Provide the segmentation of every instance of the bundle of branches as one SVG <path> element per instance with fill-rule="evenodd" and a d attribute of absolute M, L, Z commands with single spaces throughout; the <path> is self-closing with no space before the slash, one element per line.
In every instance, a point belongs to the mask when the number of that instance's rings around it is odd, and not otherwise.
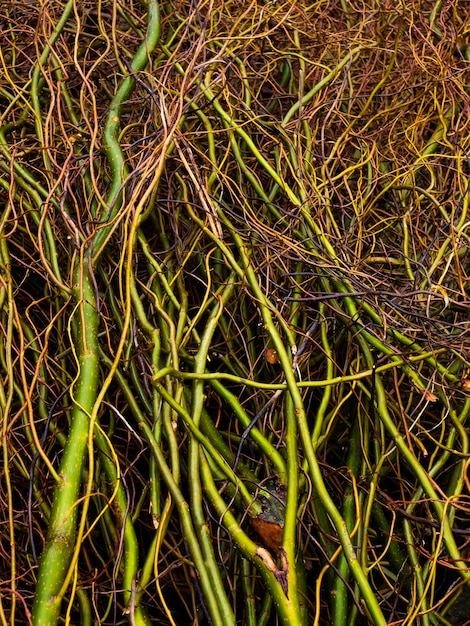
<path fill-rule="evenodd" d="M 469 412 L 469 181 L 468 12 L 458 0 L 277 2 L 257 0 L 146 1 L 12 0 L 0 3 L 1 333 L 2 499 L 0 617 L 3 624 L 23 623 L 256 625 L 463 624 L 468 616 Z"/>

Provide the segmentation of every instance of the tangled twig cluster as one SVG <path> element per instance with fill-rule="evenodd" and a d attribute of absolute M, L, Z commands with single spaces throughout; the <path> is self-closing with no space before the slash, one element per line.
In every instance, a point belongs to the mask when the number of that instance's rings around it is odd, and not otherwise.
<path fill-rule="evenodd" d="M 461 3 L 322 0 L 314 2 L 211 0 L 178 3 L 57 0 L 41 2 L 0 2 L 1 332 L 2 498 L 0 619 L 5 623 L 170 623 L 267 625 L 282 620 L 291 624 L 464 624 L 468 574 L 469 447 L 466 423 L 469 410 L 469 193 L 468 14 Z"/>

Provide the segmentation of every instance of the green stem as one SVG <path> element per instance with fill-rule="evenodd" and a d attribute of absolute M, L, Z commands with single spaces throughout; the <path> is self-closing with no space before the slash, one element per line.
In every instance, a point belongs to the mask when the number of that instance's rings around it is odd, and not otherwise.
<path fill-rule="evenodd" d="M 121 129 L 121 108 L 125 101 L 129 99 L 135 86 L 135 74 L 143 71 L 149 62 L 150 56 L 158 44 L 160 37 L 160 12 L 158 0 L 149 0 L 146 37 L 139 47 L 130 65 L 132 72 L 123 80 L 110 104 L 104 127 L 103 143 L 111 172 L 112 179 L 105 205 L 106 215 L 96 216 L 107 223 L 94 237 L 94 262 L 96 262 L 106 242 L 112 231 L 112 222 L 121 209 L 123 202 L 123 189 L 129 174 L 123 151 L 119 141 L 119 137 Z"/>
<path fill-rule="evenodd" d="M 203 552 L 205 561 L 220 611 L 217 615 L 213 615 L 214 622 L 229 626 L 235 624 L 235 617 L 225 591 L 214 552 L 209 529 L 204 511 L 202 496 L 202 489 L 199 466 L 200 446 L 198 439 L 191 434 L 189 445 L 188 477 L 189 481 L 191 512 L 200 544 Z M 194 372 L 203 372 L 206 366 L 208 353 L 213 335 L 223 308 L 234 288 L 233 275 L 232 279 L 225 288 L 222 295 L 207 320 L 199 348 L 194 361 Z M 204 398 L 204 382 L 196 379 L 193 383 L 192 396 L 191 416 L 195 426 L 199 426 L 203 410 Z"/>
<path fill-rule="evenodd" d="M 331 593 L 332 626 L 346 626 L 348 620 L 350 600 L 348 599 L 349 591 L 343 580 L 348 581 L 350 573 L 348 562 L 343 552 L 338 559 L 337 565 L 338 571 L 341 577 L 336 575 Z M 359 470 L 361 454 L 360 430 L 358 420 L 354 420 L 350 437 L 348 458 L 346 464 L 351 473 L 352 480 L 355 480 Z M 346 526 L 349 532 L 352 532 L 356 516 L 356 504 L 354 496 L 354 490 L 351 483 L 345 491 L 342 511 Z"/>
<path fill-rule="evenodd" d="M 52 626 L 58 622 L 62 600 L 65 593 L 64 584 L 75 547 L 76 527 L 78 508 L 77 500 L 81 484 L 82 469 L 89 436 L 89 419 L 96 400 L 99 376 L 98 369 L 98 317 L 95 301 L 95 291 L 85 263 L 75 271 L 75 279 L 78 285 L 74 293 L 77 304 L 75 313 L 78 318 L 72 325 L 73 331 L 73 343 L 76 353 L 78 372 L 71 390 L 71 396 L 73 404 L 71 426 L 62 458 L 59 471 L 60 481 L 56 489 L 49 525 L 47 540 L 40 562 L 32 614 L 32 621 L 35 626 Z"/>

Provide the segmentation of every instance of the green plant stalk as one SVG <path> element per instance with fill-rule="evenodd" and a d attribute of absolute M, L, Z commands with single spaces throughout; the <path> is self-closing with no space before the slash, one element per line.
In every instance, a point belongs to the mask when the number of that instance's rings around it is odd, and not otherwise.
<path fill-rule="evenodd" d="M 208 410 L 203 409 L 201 415 L 200 424 L 201 432 L 207 437 L 225 460 L 230 466 L 234 465 L 235 458 L 232 451 L 225 441 L 220 432 L 215 425 L 207 411 Z M 248 469 L 243 463 L 239 462 L 237 468 L 237 473 L 244 482 L 248 482 L 254 484 L 257 482 L 257 478 L 255 474 Z M 191 396 L 188 392 L 187 397 Z"/>
<path fill-rule="evenodd" d="M 454 440 L 458 432 L 460 438 L 461 452 L 464 457 L 455 467 L 450 479 L 447 490 L 449 495 L 455 496 L 462 493 L 464 485 L 464 473 L 465 459 L 468 455 L 469 447 L 469 442 L 467 430 L 464 425 L 470 409 L 470 398 L 467 398 L 459 416 L 457 416 L 454 408 L 449 408 L 449 414 L 454 425 L 450 434 L 454 434 Z M 452 521 L 455 514 L 455 509 L 451 509 L 449 516 Z"/>
<path fill-rule="evenodd" d="M 174 306 L 177 311 L 180 311 L 181 305 L 169 284 L 167 277 L 160 264 L 159 264 L 150 250 L 149 245 L 144 235 L 139 229 L 137 236 L 140 246 L 148 262 L 149 266 L 158 276 L 158 281 L 164 289 L 164 291 Z M 162 300 L 161 294 L 157 292 L 155 288 L 152 289 L 160 301 Z"/>
<path fill-rule="evenodd" d="M 336 575 L 331 592 L 331 602 L 332 626 L 346 626 L 348 622 L 349 606 L 348 596 L 349 591 L 341 578 Z M 350 471 L 354 481 L 359 471 L 361 456 L 361 450 L 360 431 L 358 421 L 354 420 L 352 427 L 349 445 L 349 450 L 346 465 Z M 352 485 L 345 490 L 342 513 L 348 532 L 352 532 L 356 517 L 356 504 L 354 496 L 354 490 Z M 348 562 L 343 552 L 339 557 L 337 563 L 338 572 L 347 582 L 350 574 Z"/>
<path fill-rule="evenodd" d="M 349 51 L 327 75 L 320 81 L 289 109 L 282 122 L 282 127 L 285 127 L 291 120 L 301 107 L 303 107 L 318 93 L 335 78 L 344 66 L 353 61 L 355 56 L 359 54 L 366 47 L 362 45 L 356 47 Z"/>
<path fill-rule="evenodd" d="M 64 294 L 72 292 L 62 281 L 60 269 L 58 263 L 58 255 L 56 249 L 54 236 L 50 222 L 46 218 L 41 225 L 41 217 L 44 206 L 44 202 L 48 197 L 48 193 L 40 186 L 26 169 L 19 164 L 18 159 L 13 159 L 7 148 L 3 149 L 1 147 L 9 145 L 2 130 L 0 130 L 0 150 L 2 150 L 5 156 L 5 163 L 0 159 L 0 169 L 3 169 L 10 175 L 9 163 L 12 163 L 12 168 L 15 174 L 15 184 L 29 194 L 33 200 L 37 210 L 26 201 L 22 201 L 25 207 L 29 209 L 36 226 L 40 226 L 44 230 L 46 247 L 48 254 L 48 260 L 42 255 L 41 259 L 50 277 Z M 9 192 L 11 192 L 11 186 L 7 182 L 0 178 L 0 185 Z M 53 205 L 56 203 L 52 197 L 50 200 Z M 12 194 L 16 199 L 16 193 Z"/>
<path fill-rule="evenodd" d="M 144 609 L 133 597 L 133 588 L 136 582 L 139 564 L 139 546 L 137 536 L 128 510 L 128 503 L 125 491 L 113 459 L 114 455 L 110 448 L 110 442 L 98 426 L 94 431 L 94 436 L 99 450 L 102 463 L 109 483 L 112 489 L 116 489 L 115 498 L 117 505 L 113 507 L 117 515 L 117 523 L 123 528 L 123 549 L 122 561 L 123 567 L 122 582 L 124 605 L 129 611 L 132 603 L 132 617 L 134 621 L 133 626 L 143 626 L 150 623 Z"/>
<path fill-rule="evenodd" d="M 267 592 L 264 596 L 263 600 L 262 600 L 260 609 L 258 613 L 258 617 L 257 626 L 267 626 L 270 620 L 272 604 L 273 604 L 272 596 Z"/>
<path fill-rule="evenodd" d="M 328 333 L 327 324 L 325 320 L 325 303 L 320 301 L 319 308 L 319 313 L 321 318 L 320 325 L 321 344 L 326 357 L 326 374 L 328 380 L 334 378 L 334 360 L 332 350 L 328 338 Z M 325 386 L 323 392 L 321 401 L 317 410 L 315 422 L 311 437 L 313 445 L 316 451 L 323 428 L 326 412 L 328 409 L 332 393 L 332 386 Z"/>
<path fill-rule="evenodd" d="M 44 80 L 40 74 L 47 61 L 54 45 L 64 29 L 71 14 L 74 8 L 75 0 L 69 0 L 63 10 L 62 15 L 40 57 L 39 61 L 35 66 L 32 77 L 31 84 L 31 100 L 35 115 L 35 126 L 37 136 L 42 147 L 44 148 L 44 135 L 41 123 L 42 116 L 39 99 L 42 88 L 44 84 Z M 53 171 L 45 149 L 42 151 L 46 173 Z"/>
<path fill-rule="evenodd" d="M 287 467 L 287 493 L 283 537 L 283 546 L 289 566 L 288 575 L 288 592 L 299 623 L 307 623 L 307 615 L 302 605 L 298 586 L 299 582 L 297 560 L 297 533 L 298 523 L 297 514 L 299 503 L 299 457 L 297 431 L 296 408 L 291 394 L 287 394 L 285 400 L 285 436 Z M 289 363 L 290 371 L 293 366 Z"/>
<path fill-rule="evenodd" d="M 224 620 L 224 624 L 235 625 L 235 617 L 222 582 L 219 568 L 216 560 L 203 506 L 202 489 L 199 466 L 200 446 L 199 441 L 191 433 L 189 445 L 188 476 L 191 512 L 196 532 L 203 552 L 206 565 L 220 609 L 220 613 Z M 218 321 L 224 307 L 233 291 L 235 274 L 233 273 L 219 300 L 213 308 L 205 325 L 204 332 L 201 337 L 201 342 L 194 360 L 194 373 L 203 372 L 206 366 L 208 353 L 213 335 L 217 327 Z M 204 382 L 196 379 L 193 383 L 191 398 L 191 415 L 194 425 L 199 427 L 204 403 Z M 208 282 L 208 291 L 211 286 Z"/>
<path fill-rule="evenodd" d="M 250 431 L 250 437 L 260 449 L 262 453 L 273 465 L 282 483 L 287 484 L 287 474 L 285 461 L 278 451 L 262 434 L 256 426 Z M 245 428 L 250 424 L 251 420 L 241 405 L 237 397 L 222 385 L 220 381 L 213 378 L 210 382 L 212 387 L 234 412 L 241 425 Z"/>
<path fill-rule="evenodd" d="M 369 398 L 368 412 L 371 418 L 364 420 L 367 433 L 363 433 L 364 439 L 362 449 L 364 457 L 362 471 L 364 475 L 369 475 L 368 488 L 366 493 L 361 494 L 366 502 L 362 509 L 361 516 L 361 525 L 360 529 L 361 539 L 360 558 L 364 572 L 369 572 L 371 568 L 368 562 L 369 554 L 368 550 L 369 546 L 369 532 L 371 525 L 370 520 L 373 506 L 376 500 L 376 493 L 382 468 L 387 457 L 385 445 L 385 430 L 384 426 L 376 414 L 375 407 L 372 403 L 372 393 L 361 382 L 358 386 L 362 389 L 363 397 Z M 376 437 L 372 437 L 372 445 L 369 444 L 370 440 L 372 421 L 374 422 L 375 432 L 380 434 Z M 369 450 L 371 446 L 374 453 L 373 457 L 375 462 L 369 458 Z M 365 340 L 360 335 L 358 338 L 359 346 L 361 346 Z M 375 377 L 372 382 L 374 386 Z"/>
<path fill-rule="evenodd" d="M 411 525 L 410 520 L 404 520 L 403 526 L 407 549 L 414 575 L 414 580 L 415 586 L 413 586 L 413 603 L 409 606 L 408 611 L 410 614 L 413 610 L 417 602 L 421 602 L 421 606 L 423 610 L 421 617 L 423 621 L 423 626 L 430 626 L 429 617 L 426 611 L 427 605 L 426 599 L 424 597 L 425 584 L 424 582 L 422 569 L 415 546 L 416 544 Z"/>
<path fill-rule="evenodd" d="M 138 589 L 136 593 L 136 601 L 140 603 L 143 594 L 146 590 L 154 576 L 155 564 L 155 557 L 159 541 L 159 532 L 155 533 L 150 546 L 146 546 L 146 556 L 142 568 L 139 580 Z M 167 521 L 164 528 L 160 532 L 161 536 L 165 534 L 168 523 Z M 166 519 L 168 522 L 168 515 Z"/>
<path fill-rule="evenodd" d="M 35 125 L 37 137 L 42 148 L 42 152 L 45 166 L 45 172 L 53 172 L 53 168 L 50 163 L 44 143 L 44 135 L 41 122 L 41 108 L 39 100 L 40 95 L 44 81 L 41 76 L 41 72 L 47 61 L 55 43 L 65 28 L 75 5 L 75 0 L 69 0 L 63 10 L 62 15 L 41 55 L 39 62 L 35 65 L 31 82 L 31 100 L 35 115 Z M 47 257 L 52 267 L 49 273 L 51 276 L 60 287 L 64 287 L 61 278 L 60 269 L 57 261 L 58 257 L 55 246 L 55 238 L 49 220 L 45 219 L 43 227 L 45 231 L 48 250 Z M 42 216 L 44 210 L 43 206 L 39 205 L 38 210 Z M 39 220 L 35 217 L 35 221 L 43 221 Z"/>
<path fill-rule="evenodd" d="M 243 557 L 241 557 L 240 578 L 240 584 L 244 600 L 245 611 L 243 621 L 246 626 L 257 626 L 256 615 L 256 610 L 253 585 L 252 567 L 250 561 Z"/>
<path fill-rule="evenodd" d="M 133 74 L 129 74 L 122 82 L 110 104 L 104 128 L 103 143 L 111 172 L 112 180 L 106 203 L 107 215 L 95 216 L 99 219 L 105 219 L 108 225 L 100 230 L 94 238 L 94 260 L 95 264 L 103 249 L 104 245 L 112 230 L 112 225 L 113 220 L 120 210 L 123 202 L 123 188 L 129 174 L 123 151 L 119 142 L 119 136 L 121 128 L 121 108 L 124 102 L 129 99 L 135 85 L 134 75 L 145 69 L 153 52 L 158 44 L 160 37 L 160 13 L 158 0 L 148 0 L 148 9 L 147 28 L 145 40 L 141 44 L 130 64 Z"/>
<path fill-rule="evenodd" d="M 329 405 L 332 393 L 332 385 L 324 385 L 321 401 L 316 412 L 314 424 L 310 437 L 314 451 L 317 451 L 323 439 L 322 434 Z M 327 529 L 331 529 L 331 524 L 327 514 L 319 499 L 312 497 L 310 505 L 317 523 L 325 532 L 320 534 L 319 540 L 327 554 L 331 557 L 334 553 L 336 549 L 336 545 L 327 538 L 328 533 Z M 327 379 L 332 380 L 335 368 L 333 354 L 328 338 L 328 331 L 327 324 L 325 320 L 325 303 L 320 301 L 319 312 L 321 318 L 320 325 L 321 344 L 326 358 L 326 373 Z M 302 462 L 303 471 L 308 474 L 308 462 L 306 458 Z M 316 485 L 312 484 L 312 493 L 316 495 Z"/>
<path fill-rule="evenodd" d="M 241 528 L 234 515 L 227 507 L 226 503 L 220 495 L 214 482 L 210 467 L 206 459 L 202 455 L 201 460 L 201 472 L 207 497 L 216 511 L 230 536 L 243 556 L 255 565 L 268 588 L 277 610 L 282 623 L 291 626 L 305 626 L 300 620 L 298 608 L 292 600 L 292 595 L 286 595 L 274 573 L 266 564 L 266 560 L 262 557 L 257 544 L 252 541 Z M 276 566 L 271 558 L 271 568 Z"/>
<path fill-rule="evenodd" d="M 392 570 L 397 574 L 403 569 L 406 558 L 405 554 L 397 540 L 393 539 L 389 542 L 389 547 L 387 553 Z M 385 515 L 381 504 L 379 504 L 376 500 L 373 505 L 372 515 L 376 525 L 382 532 L 385 536 L 389 536 L 391 531 L 390 525 Z"/>
<path fill-rule="evenodd" d="M 215 595 L 211 576 L 206 566 L 206 562 L 197 535 L 195 531 L 189 504 L 185 499 L 166 461 L 160 446 L 155 439 L 152 430 L 141 415 L 139 425 L 148 443 L 157 463 L 162 478 L 171 494 L 180 517 L 184 537 L 190 550 L 209 612 L 216 626 L 225 626 L 225 615 L 221 614 L 218 600 Z"/>
<path fill-rule="evenodd" d="M 71 426 L 62 458 L 59 472 L 60 480 L 55 493 L 45 548 L 40 560 L 37 583 L 32 611 L 32 619 L 34 626 L 52 626 L 58 622 L 61 604 L 65 592 L 62 588 L 74 550 L 74 543 L 76 535 L 77 501 L 81 484 L 81 472 L 89 435 L 89 418 L 96 400 L 99 376 L 98 371 L 98 316 L 95 301 L 95 291 L 85 263 L 75 271 L 75 279 L 78 286 L 75 290 L 78 320 L 73 326 L 73 339 L 77 357 L 78 373 L 71 392 L 73 403 Z"/>
<path fill-rule="evenodd" d="M 208 438 L 204 436 L 200 430 L 194 423 L 190 415 L 159 382 L 154 382 L 156 388 L 161 395 L 163 400 L 182 418 L 189 432 L 195 437 L 210 456 L 222 474 L 236 486 L 245 503 L 253 509 L 253 514 L 259 513 L 257 505 L 253 501 L 252 496 L 244 484 L 233 471 L 219 454 L 216 448 Z"/>
<path fill-rule="evenodd" d="M 108 555 L 114 554 L 115 547 L 117 544 L 118 538 L 115 519 L 112 515 L 110 509 L 107 505 L 107 499 L 103 497 L 101 507 L 96 510 L 102 512 L 99 522 L 104 537 L 103 544 L 105 547 Z M 99 478 L 98 488 L 100 488 L 102 494 L 106 494 L 108 490 L 107 479 L 104 474 L 99 472 L 99 466 L 96 473 Z M 105 567 L 105 560 L 103 559 L 102 563 Z M 100 556 L 102 556 L 102 551 L 100 551 Z"/>
<path fill-rule="evenodd" d="M 171 376 L 183 380 L 194 380 L 195 378 L 211 382 L 224 380 L 248 386 L 255 389 L 275 391 L 288 389 L 286 382 L 274 383 L 264 383 L 238 375 L 221 372 L 207 372 L 195 374 L 194 372 L 183 372 L 172 367 L 166 366 L 156 372 L 154 376 L 154 380 L 158 380 L 167 376 Z M 343 383 L 358 381 L 365 378 L 370 378 L 374 373 L 381 373 L 398 367 L 403 364 L 416 363 L 425 360 L 437 351 L 431 351 L 415 356 L 411 356 L 406 359 L 398 357 L 391 362 L 375 367 L 370 367 L 358 373 L 339 376 L 332 378 L 299 381 L 297 385 L 299 389 L 311 388 L 330 387 Z M 319 439 L 312 439 L 315 449 L 321 444 L 322 436 L 320 435 Z M 380 346 L 380 340 L 377 340 Z"/>
<path fill-rule="evenodd" d="M 152 372 L 155 374 L 158 369 L 161 355 L 161 332 L 151 324 L 147 317 L 142 301 L 139 297 L 136 287 L 134 277 L 132 277 L 131 286 L 131 295 L 135 314 L 139 322 L 140 327 L 145 333 L 149 342 L 152 347 Z M 161 507 L 161 484 L 159 472 L 153 455 L 149 460 L 150 492 L 151 511 L 154 522 L 160 523 Z M 143 403 L 144 409 L 155 417 L 154 428 L 154 437 L 160 445 L 162 430 L 162 420 L 155 419 L 159 413 L 161 398 L 155 390 L 152 394 L 152 403 L 149 402 L 141 386 L 140 376 L 135 372 L 133 379 L 134 385 L 140 390 L 139 397 Z M 150 559 L 150 553 L 146 560 L 146 564 L 151 563 L 152 565 L 151 569 L 147 568 L 146 572 L 153 572 L 153 559 Z M 135 397 L 133 394 L 132 398 L 134 401 Z"/>
<path fill-rule="evenodd" d="M 48 196 L 48 192 L 29 172 L 23 165 L 21 165 L 18 159 L 13 159 L 8 147 L 9 143 L 6 137 L 10 129 L 9 125 L 0 128 L 0 150 L 3 154 L 4 158 L 0 163 L 0 168 L 7 174 L 11 174 L 10 168 L 12 168 L 15 175 L 15 182 L 17 186 L 27 192 L 33 199 L 39 211 L 44 201 Z M 10 187 L 8 182 L 2 178 L 0 180 L 3 187 L 8 191 Z"/>
<path fill-rule="evenodd" d="M 85 591 L 81 589 L 77 589 L 77 598 L 79 603 L 80 611 L 80 626 L 92 626 L 93 622 L 92 617 L 92 613 L 90 601 Z"/>

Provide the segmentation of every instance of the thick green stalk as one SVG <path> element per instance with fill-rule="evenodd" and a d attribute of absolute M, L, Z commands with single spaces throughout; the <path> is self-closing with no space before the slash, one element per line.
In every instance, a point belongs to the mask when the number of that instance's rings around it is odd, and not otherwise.
<path fill-rule="evenodd" d="M 122 82 L 110 104 L 104 128 L 103 142 L 112 175 L 111 185 L 106 202 L 107 215 L 98 216 L 110 225 L 121 208 L 123 201 L 123 188 L 129 173 L 122 148 L 119 139 L 121 128 L 121 109 L 124 102 L 129 99 L 135 85 L 135 74 L 144 70 L 149 61 L 151 53 L 155 50 L 160 38 L 160 17 L 159 2 L 155 0 L 148 0 L 148 23 L 145 41 L 139 47 L 130 65 L 132 73 L 127 76 Z M 101 252 L 106 241 L 110 234 L 112 226 L 108 225 L 100 230 L 94 238 L 94 258 L 95 262 Z"/>
<path fill-rule="evenodd" d="M 288 576 L 288 589 L 298 622 L 302 624 L 306 623 L 307 615 L 300 602 L 298 567 L 296 560 L 297 554 L 297 537 L 298 523 L 297 514 L 299 506 L 299 457 L 296 416 L 297 408 L 294 404 L 292 394 L 287 394 L 285 400 L 284 410 L 286 432 L 285 436 L 287 465 L 287 491 L 283 538 L 283 548 L 289 565 Z"/>
<path fill-rule="evenodd" d="M 74 349 L 76 353 L 78 372 L 71 390 L 73 405 L 71 426 L 59 470 L 60 482 L 57 486 L 53 504 L 46 543 L 40 562 L 36 589 L 32 613 L 32 620 L 35 626 L 52 626 L 57 623 L 64 594 L 63 584 L 67 574 L 75 546 L 77 511 L 77 501 L 80 491 L 83 463 L 89 436 L 89 418 L 96 400 L 98 384 L 98 318 L 92 281 L 85 264 L 74 273 L 78 286 L 75 291 L 75 298 L 77 302 L 75 313 L 78 319 L 72 325 Z"/>

